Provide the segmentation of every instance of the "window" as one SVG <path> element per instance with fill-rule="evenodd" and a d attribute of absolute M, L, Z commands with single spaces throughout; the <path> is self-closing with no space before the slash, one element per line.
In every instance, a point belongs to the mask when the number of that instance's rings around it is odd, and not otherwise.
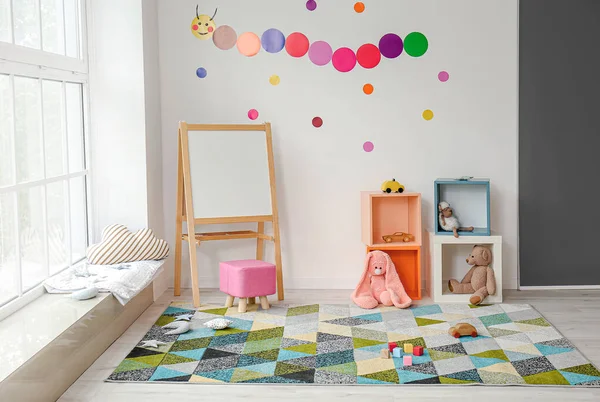
<path fill-rule="evenodd" d="M 86 126 L 87 62 L 84 46 L 84 0 L 0 0 L 0 306 L 21 299 L 48 277 L 83 259 L 88 245 L 88 171 L 86 167 Z"/>

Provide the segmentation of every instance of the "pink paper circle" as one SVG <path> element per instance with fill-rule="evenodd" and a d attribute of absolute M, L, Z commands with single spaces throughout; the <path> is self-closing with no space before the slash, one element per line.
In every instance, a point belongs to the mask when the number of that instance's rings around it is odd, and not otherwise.
<path fill-rule="evenodd" d="M 255 109 L 250 109 L 248 112 L 248 118 L 252 120 L 256 120 L 258 118 L 259 114 L 257 110 Z"/>
<path fill-rule="evenodd" d="M 368 141 L 363 144 L 363 148 L 365 152 L 372 152 L 374 149 L 374 144 L 372 142 Z"/>
<path fill-rule="evenodd" d="M 439 71 L 438 77 L 439 81 L 444 82 L 448 81 L 449 77 L 449 73 L 445 71 L 441 71 L 440 73 Z"/>
<path fill-rule="evenodd" d="M 356 63 L 356 56 L 353 50 L 346 47 L 337 49 L 333 54 L 332 59 L 333 65 L 335 69 L 341 72 L 349 72 L 355 67 Z"/>
<path fill-rule="evenodd" d="M 318 66 L 322 66 L 327 64 L 331 61 L 333 52 L 331 46 L 327 42 L 321 41 L 317 41 L 312 43 L 310 47 L 308 52 L 309 58 L 314 64 Z"/>

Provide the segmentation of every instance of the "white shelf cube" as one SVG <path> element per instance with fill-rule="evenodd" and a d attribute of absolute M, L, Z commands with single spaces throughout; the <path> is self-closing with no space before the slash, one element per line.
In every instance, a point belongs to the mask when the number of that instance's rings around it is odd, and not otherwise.
<path fill-rule="evenodd" d="M 470 294 L 453 294 L 448 288 L 448 279 L 452 277 L 460 282 L 471 267 L 466 262 L 469 246 L 482 245 L 489 247 L 492 253 L 492 261 L 490 265 L 494 272 L 496 281 L 496 293 L 487 297 L 482 304 L 499 303 L 503 302 L 502 293 L 502 236 L 493 233 L 489 236 L 461 236 L 457 238 L 445 235 L 436 235 L 433 230 L 428 230 L 426 243 L 426 290 L 435 303 L 469 303 Z M 457 247 L 465 248 L 462 265 L 458 267 L 448 267 L 449 256 L 444 254 L 451 254 L 450 248 Z M 452 276 L 448 275 L 452 269 Z"/>

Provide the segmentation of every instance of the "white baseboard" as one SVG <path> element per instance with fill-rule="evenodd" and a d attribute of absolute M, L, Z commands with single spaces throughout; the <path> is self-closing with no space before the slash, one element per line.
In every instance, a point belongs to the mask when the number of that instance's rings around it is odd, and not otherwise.
<path fill-rule="evenodd" d="M 567 285 L 565 286 L 520 286 L 518 290 L 600 290 L 600 285 Z"/>

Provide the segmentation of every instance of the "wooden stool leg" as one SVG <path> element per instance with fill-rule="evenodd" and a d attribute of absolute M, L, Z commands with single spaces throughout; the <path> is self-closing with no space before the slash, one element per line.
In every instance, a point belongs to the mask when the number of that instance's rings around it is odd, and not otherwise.
<path fill-rule="evenodd" d="M 239 298 L 239 301 L 238 312 L 243 313 L 245 313 L 247 309 L 247 299 L 245 298 Z"/>
<path fill-rule="evenodd" d="M 230 295 L 227 295 L 227 299 L 226 302 L 225 307 L 229 308 L 233 306 L 234 301 L 234 297 Z"/>
<path fill-rule="evenodd" d="M 252 305 L 255 304 L 256 304 L 256 298 L 254 297 L 250 297 L 246 300 L 248 300 L 248 304 Z"/>
<path fill-rule="evenodd" d="M 266 296 L 260 296 L 260 301 L 262 309 L 266 310 L 270 308 L 270 305 Z"/>

